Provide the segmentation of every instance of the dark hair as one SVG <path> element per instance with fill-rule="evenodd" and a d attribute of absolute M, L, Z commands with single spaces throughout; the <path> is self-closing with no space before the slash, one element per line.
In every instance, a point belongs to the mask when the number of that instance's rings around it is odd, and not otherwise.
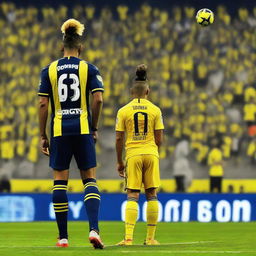
<path fill-rule="evenodd" d="M 145 95 L 145 94 L 148 90 L 147 70 L 147 66 L 145 64 L 141 64 L 137 66 L 136 71 L 136 76 L 133 82 L 132 91 L 132 93 L 138 97 L 139 98 Z"/>
<path fill-rule="evenodd" d="M 81 36 L 77 34 L 77 30 L 76 27 L 69 26 L 65 31 L 65 35 L 64 33 L 63 40 L 64 48 L 74 49 L 78 49 L 80 47 L 81 43 Z"/>
<path fill-rule="evenodd" d="M 135 81 L 147 81 L 147 66 L 145 64 L 141 64 L 137 66 L 136 70 L 136 74 Z"/>

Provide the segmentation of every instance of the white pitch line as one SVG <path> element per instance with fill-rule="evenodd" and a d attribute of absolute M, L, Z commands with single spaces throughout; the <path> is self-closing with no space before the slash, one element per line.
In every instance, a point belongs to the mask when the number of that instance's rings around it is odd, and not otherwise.
<path fill-rule="evenodd" d="M 206 254 L 210 253 L 221 254 L 227 254 L 225 253 L 234 254 L 242 254 L 247 253 L 256 254 L 256 251 L 223 251 L 225 250 L 219 251 L 210 251 L 188 250 L 157 250 L 157 253 L 174 254 Z M 49 248 L 60 249 L 60 250 L 63 248 L 58 248 L 55 246 L 0 246 L 0 249 L 5 248 L 18 248 L 22 249 L 29 248 Z M 150 249 L 148 250 L 125 250 L 119 251 L 117 252 L 124 253 L 137 253 L 139 254 L 150 253 Z M 204 243 L 208 242 L 207 241 L 203 241 L 201 242 L 187 242 L 181 243 L 163 244 L 165 245 L 184 244 L 190 244 L 206 242 Z M 92 246 L 70 246 L 69 249 L 76 248 L 92 248 Z M 112 245 L 107 245 L 106 248 L 111 247 L 118 247 L 120 246 Z M 159 246 L 153 246 L 156 248 Z M 208 241 L 209 242 L 214 242 L 212 241 Z M 154 251 L 152 253 L 156 251 L 154 249 Z M 151 248 L 153 247 L 152 245 Z"/>
<path fill-rule="evenodd" d="M 180 242 L 172 243 L 160 244 L 160 246 L 163 245 L 174 245 L 185 244 L 183 245 L 190 244 L 200 244 L 213 243 L 217 241 L 194 241 L 192 242 Z M 0 245 L 0 248 L 56 248 L 56 246 L 23 246 L 16 245 L 8 246 L 4 246 Z M 82 245 L 78 246 L 73 245 L 75 246 L 70 245 L 69 247 L 72 248 L 91 248 L 91 246 Z M 106 248 L 111 247 L 119 247 L 119 245 L 113 244 L 111 245 L 105 245 Z M 139 244 L 135 244 L 132 246 L 143 246 L 145 245 Z"/>
<path fill-rule="evenodd" d="M 184 251 L 176 250 L 178 251 L 172 250 L 173 251 L 167 250 L 157 250 L 157 253 L 174 254 L 206 254 L 210 253 L 221 254 L 227 254 L 225 253 L 234 254 L 238 254 L 251 253 L 256 254 L 256 251 L 198 251 L 192 250 L 194 251 L 188 250 L 182 250 Z M 122 253 L 133 253 L 137 252 L 138 254 L 149 253 L 149 251 L 144 251 L 140 250 L 136 251 L 132 250 L 127 250 L 123 251 L 119 251 Z"/>
<path fill-rule="evenodd" d="M 21 248 L 19 249 L 26 248 L 58 248 L 55 246 L 0 246 L 0 249 L 5 248 Z M 89 246 L 88 247 L 89 249 Z"/>
<path fill-rule="evenodd" d="M 160 246 L 163 245 L 163 246 L 174 245 L 184 245 L 195 244 L 212 243 L 217 242 L 215 241 L 193 241 L 191 242 L 184 242 L 166 243 L 160 244 Z M 1 246 L 0 244 L 0 248 L 56 248 L 56 246 L 14 246 Z M 73 248 L 90 248 L 93 246 L 73 246 L 71 245 L 68 247 Z M 113 247 L 120 247 L 122 246 L 116 245 L 105 245 L 106 248 Z M 141 244 L 135 244 L 132 246 L 138 246 L 147 247 Z M 153 247 L 152 245 L 151 248 Z M 155 245 L 154 247 L 156 247 Z"/>
<path fill-rule="evenodd" d="M 178 244 L 184 245 L 189 244 L 187 245 L 192 244 L 198 244 L 209 243 L 213 243 L 217 241 L 193 241 L 191 242 L 181 242 L 167 243 L 161 243 L 160 246 L 163 245 L 180 245 Z"/>

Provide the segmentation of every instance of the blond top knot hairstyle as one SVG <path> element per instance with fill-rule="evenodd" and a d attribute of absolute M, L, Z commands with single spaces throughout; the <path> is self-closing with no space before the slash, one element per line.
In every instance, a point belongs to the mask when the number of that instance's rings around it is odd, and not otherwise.
<path fill-rule="evenodd" d="M 63 40 L 64 48 L 74 49 L 78 49 L 80 47 L 81 43 L 81 38 L 83 34 L 84 30 L 84 25 L 79 22 L 78 20 L 74 19 L 67 19 L 69 20 L 65 21 L 61 27 L 61 30 L 63 34 Z"/>
<path fill-rule="evenodd" d="M 61 30 L 64 35 L 72 31 L 74 33 L 80 35 L 78 36 L 82 36 L 84 31 L 84 25 L 79 22 L 78 20 L 74 19 L 67 19 L 69 20 L 65 21 L 61 27 Z"/>

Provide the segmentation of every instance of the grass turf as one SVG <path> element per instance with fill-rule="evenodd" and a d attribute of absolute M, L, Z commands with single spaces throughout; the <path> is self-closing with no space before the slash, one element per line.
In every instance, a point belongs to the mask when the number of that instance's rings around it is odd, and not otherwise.
<path fill-rule="evenodd" d="M 118 222 L 101 222 L 101 236 L 106 246 L 104 250 L 94 250 L 88 242 L 88 228 L 87 223 L 79 222 L 69 222 L 69 248 L 56 248 L 55 245 L 57 235 L 55 222 L 34 222 L 32 223 L 0 223 L 0 255 L 3 256 L 56 256 L 61 255 L 70 256 L 72 255 L 77 256 L 81 255 L 92 256 L 96 256 L 100 255 L 104 256 L 137 255 L 148 256 L 177 255 L 208 255 L 212 256 L 219 255 L 239 255 L 243 256 L 256 255 L 256 223 L 198 223 L 194 222 L 186 223 L 158 223 L 157 240 L 162 244 L 159 246 L 145 246 L 141 245 L 144 239 L 146 226 L 144 222 L 136 225 L 134 245 L 125 247 L 113 246 L 123 238 L 124 223 Z"/>

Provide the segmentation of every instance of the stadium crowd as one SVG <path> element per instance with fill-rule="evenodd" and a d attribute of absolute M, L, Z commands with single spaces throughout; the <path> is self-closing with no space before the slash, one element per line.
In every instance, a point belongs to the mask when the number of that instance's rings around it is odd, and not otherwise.
<path fill-rule="evenodd" d="M 1 2 L 0 7 L 0 28 L 1 32 L 0 71 L 1 75 L 0 86 L 0 159 L 25 158 L 34 163 L 40 158 L 38 143 L 39 143 L 36 93 L 41 69 L 53 60 L 61 57 L 61 33 L 56 33 L 63 21 L 70 15 L 84 23 L 86 28 L 84 50 L 81 57 L 99 67 L 104 80 L 105 87 L 103 116 L 101 129 L 114 129 L 116 110 L 129 101 L 129 88 L 135 68 L 139 63 L 146 63 L 149 68 L 150 99 L 162 109 L 166 128 L 166 140 L 160 154 L 162 159 L 172 155 L 178 142 L 185 139 L 189 141 L 195 160 L 200 163 L 206 163 L 212 140 L 217 137 L 225 160 L 239 154 L 242 148 L 252 160 L 256 160 L 256 94 L 255 77 L 256 55 L 256 7 L 251 11 L 241 8 L 235 17 L 231 17 L 223 5 L 217 8 L 215 22 L 211 27 L 202 28 L 194 20 L 196 10 L 192 7 L 174 8 L 169 12 L 155 8 L 145 4 L 135 12 L 131 12 L 128 6 L 120 5 L 115 11 L 105 7 L 100 10 L 95 10 L 94 6 L 76 6 L 70 11 L 65 5 L 55 9 L 49 7 L 37 8 L 16 8 L 13 3 Z M 104 148 L 98 148 L 99 152 L 104 153 Z"/>

